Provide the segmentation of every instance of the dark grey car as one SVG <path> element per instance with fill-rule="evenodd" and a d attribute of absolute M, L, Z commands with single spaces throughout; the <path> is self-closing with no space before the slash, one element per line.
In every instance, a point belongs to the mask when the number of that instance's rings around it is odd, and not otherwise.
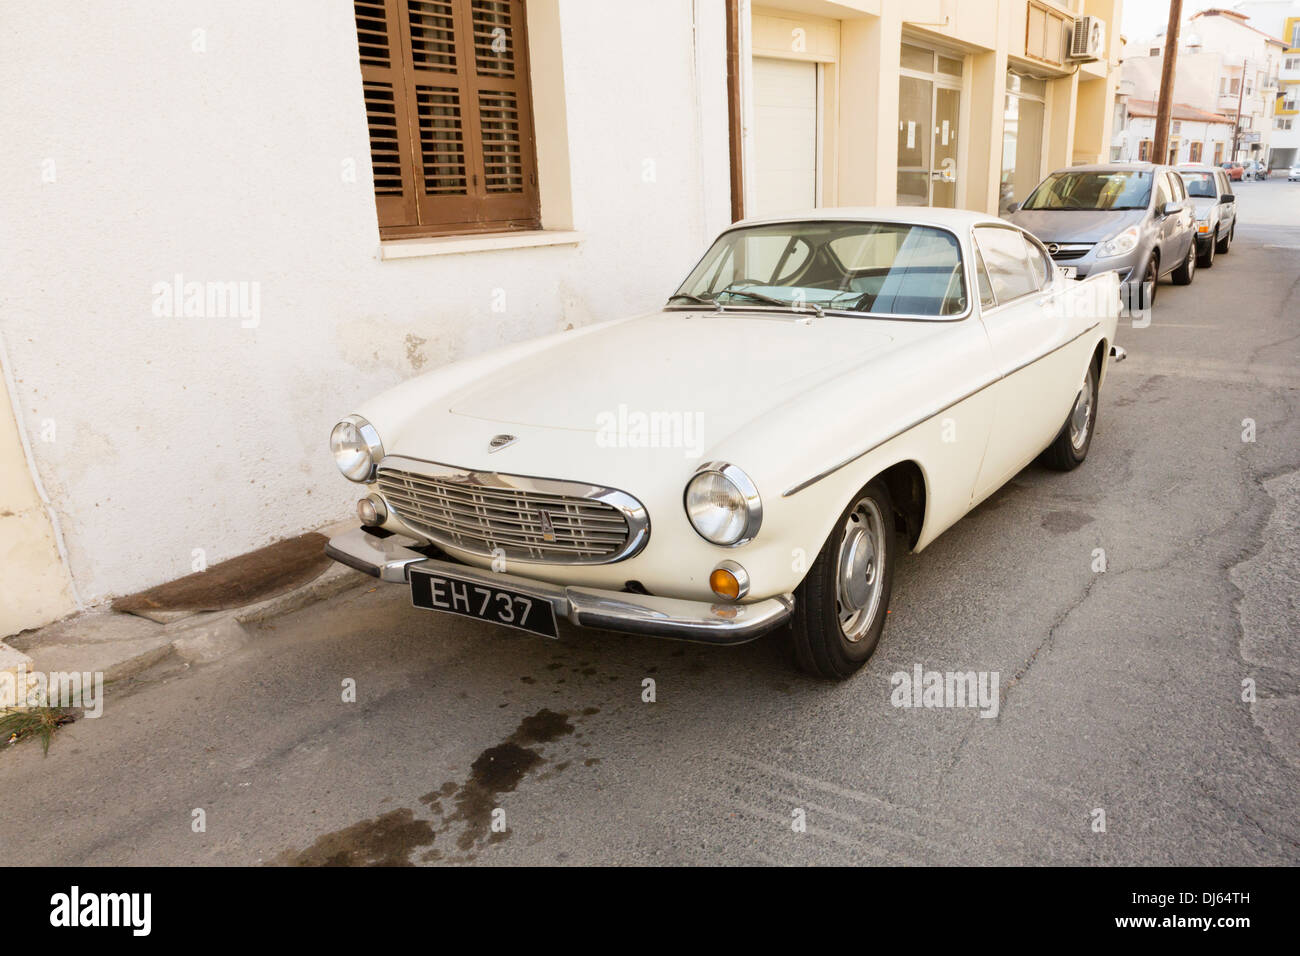
<path fill-rule="evenodd" d="M 1211 268 L 1216 254 L 1227 254 L 1235 233 L 1236 201 L 1226 171 L 1210 166 L 1186 166 L 1178 168 L 1194 208 L 1198 265 L 1203 268 Z"/>
<path fill-rule="evenodd" d="M 1027 199 L 1005 218 L 1039 237 L 1057 263 L 1081 278 L 1099 271 L 1119 271 L 1126 302 L 1138 308 L 1152 304 L 1159 279 L 1169 274 L 1176 284 L 1190 284 L 1197 266 L 1194 209 L 1182 178 L 1173 167 L 1148 164 L 1104 164 L 1070 167 L 1053 172 L 1037 186 Z"/>

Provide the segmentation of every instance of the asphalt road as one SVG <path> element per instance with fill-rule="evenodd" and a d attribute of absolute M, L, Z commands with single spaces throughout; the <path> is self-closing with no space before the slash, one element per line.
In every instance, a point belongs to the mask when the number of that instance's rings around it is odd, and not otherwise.
<path fill-rule="evenodd" d="M 0 752 L 0 859 L 48 864 L 363 863 L 943 863 L 1300 864 L 1300 544 L 1300 185 L 1276 181 L 1239 187 L 1241 224 L 1234 249 L 1186 288 L 1163 286 L 1152 326 L 1119 332 L 1130 359 L 1115 370 L 1102 394 L 1098 431 L 1086 465 L 1065 476 L 1032 466 L 923 553 L 903 559 L 881 650 L 857 678 L 840 686 L 811 681 L 791 671 L 780 635 L 731 650 L 569 630 L 555 643 L 414 610 L 400 587 L 361 588 L 276 621 L 236 653 L 208 666 L 159 668 L 109 696 L 103 717 L 62 728 L 45 760 L 31 742 Z M 998 672 L 1002 699 L 996 719 L 969 709 L 903 709 L 890 705 L 891 673 L 924 669 Z M 357 681 L 357 703 L 340 699 L 346 678 Z M 1255 421 L 1255 442 L 1242 441 L 1243 419 Z M 1096 548 L 1105 549 L 1107 571 L 1093 571 Z M 642 702 L 644 680 L 654 680 L 655 702 Z M 206 830 L 193 832 L 194 809 L 204 810 Z M 1245 680 L 1254 681 L 1256 701 L 1242 701 Z M 498 807 L 508 830 L 490 831 Z"/>

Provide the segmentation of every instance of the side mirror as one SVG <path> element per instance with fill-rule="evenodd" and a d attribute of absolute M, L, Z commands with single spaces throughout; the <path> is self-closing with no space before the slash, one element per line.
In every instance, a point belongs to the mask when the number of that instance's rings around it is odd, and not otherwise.
<path fill-rule="evenodd" d="M 1175 200 L 1170 201 L 1165 203 L 1161 210 L 1162 215 L 1166 216 L 1174 214 L 1178 212 L 1182 209 L 1181 203 Z"/>
<path fill-rule="evenodd" d="M 1020 208 L 1021 204 L 1017 202 L 1012 202 L 1007 208 L 1007 214 L 1011 214 L 1017 212 Z"/>
<path fill-rule="evenodd" d="M 1229 193 L 1221 196 L 1220 199 L 1221 204 L 1235 203 L 1236 197 L 1234 194 Z"/>

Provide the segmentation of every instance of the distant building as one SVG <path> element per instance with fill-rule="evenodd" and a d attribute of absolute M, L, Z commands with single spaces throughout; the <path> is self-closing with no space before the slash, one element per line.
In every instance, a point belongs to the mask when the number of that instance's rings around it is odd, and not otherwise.
<path fill-rule="evenodd" d="M 1291 132 L 1278 128 L 1278 100 L 1283 93 L 1281 78 L 1289 42 L 1251 24 L 1245 12 L 1213 7 L 1192 15 L 1181 27 L 1173 95 L 1174 102 L 1196 111 L 1226 117 L 1230 127 L 1237 127 L 1224 146 L 1224 160 L 1269 160 L 1274 132 Z M 1165 42 L 1163 34 L 1151 40 L 1136 40 L 1127 48 L 1120 85 L 1134 100 L 1157 100 Z M 1300 52 L 1293 65 L 1300 82 Z M 1211 123 L 1203 118 L 1195 122 Z"/>
<path fill-rule="evenodd" d="M 1172 164 L 1195 162 L 1218 164 L 1225 160 L 1232 147 L 1234 117 L 1206 111 L 1183 103 L 1175 103 L 1172 109 L 1168 154 L 1158 160 L 1153 154 L 1157 109 L 1157 101 L 1126 97 L 1119 106 L 1123 111 L 1122 120 L 1116 124 L 1117 132 L 1112 141 L 1112 160 L 1126 162 L 1166 162 Z"/>
<path fill-rule="evenodd" d="M 1268 33 L 1278 36 L 1286 43 L 1278 76 L 1279 86 L 1273 106 L 1271 121 L 1272 126 L 1269 159 L 1271 167 L 1277 169 L 1297 164 L 1300 160 L 1300 0 L 1260 0 L 1260 2 L 1244 2 L 1236 5 L 1236 11 L 1250 17 L 1252 23 Z"/>

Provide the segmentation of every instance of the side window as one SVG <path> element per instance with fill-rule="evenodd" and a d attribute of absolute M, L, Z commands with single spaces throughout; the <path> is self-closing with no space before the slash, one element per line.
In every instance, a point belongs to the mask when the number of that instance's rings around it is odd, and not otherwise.
<path fill-rule="evenodd" d="M 981 307 L 990 308 L 996 306 L 996 301 L 985 263 L 978 246 L 975 250 L 977 284 Z"/>
<path fill-rule="evenodd" d="M 1185 185 L 1181 177 L 1176 175 L 1170 175 L 1170 182 L 1173 188 L 1173 192 L 1175 200 L 1185 200 L 1187 196 Z"/>
<path fill-rule="evenodd" d="M 1167 176 L 1161 175 L 1157 180 L 1156 197 L 1155 199 L 1157 212 L 1162 212 L 1166 204 L 1172 200 L 1167 182 Z"/>
<path fill-rule="evenodd" d="M 987 270 L 990 283 L 999 305 L 1036 291 L 1037 283 L 1028 256 L 1028 249 L 1020 231 L 1016 229 L 1000 227 L 982 227 L 975 230 L 977 244 Z"/>
<path fill-rule="evenodd" d="M 1028 257 L 1039 288 L 1044 289 L 1051 285 L 1055 271 L 1055 264 L 1046 250 L 1038 240 L 1026 233 L 1023 237 L 1026 244 Z"/>

